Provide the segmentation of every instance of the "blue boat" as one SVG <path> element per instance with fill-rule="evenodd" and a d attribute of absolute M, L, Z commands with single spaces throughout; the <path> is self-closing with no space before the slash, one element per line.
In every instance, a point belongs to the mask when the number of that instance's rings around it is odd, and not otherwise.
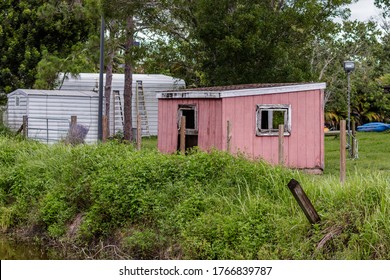
<path fill-rule="evenodd" d="M 357 127 L 357 131 L 362 132 L 382 132 L 388 130 L 390 130 L 390 124 L 387 124 L 379 122 L 371 122 Z"/>

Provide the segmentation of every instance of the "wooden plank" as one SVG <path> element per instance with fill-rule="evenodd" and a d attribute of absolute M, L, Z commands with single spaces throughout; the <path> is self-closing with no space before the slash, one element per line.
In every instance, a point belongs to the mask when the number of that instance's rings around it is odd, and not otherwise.
<path fill-rule="evenodd" d="M 345 182 L 346 178 L 346 122 L 345 120 L 341 120 L 340 125 L 340 182 L 343 183 Z"/>
<path fill-rule="evenodd" d="M 180 150 L 184 155 L 186 147 L 185 146 L 186 126 L 186 117 L 184 116 L 181 117 L 180 128 Z"/>
<path fill-rule="evenodd" d="M 300 185 L 296 180 L 293 179 L 292 178 L 288 184 L 288 187 L 292 193 L 294 197 L 303 211 L 305 215 L 311 224 L 319 223 L 320 219 L 320 218 L 318 214 L 313 206 L 311 202 Z"/>
<path fill-rule="evenodd" d="M 278 143 L 278 164 L 280 165 L 284 165 L 284 124 L 280 124 L 279 126 Z"/>
<path fill-rule="evenodd" d="M 336 137 L 340 135 L 340 131 L 328 131 L 324 132 L 324 135 L 327 136 L 334 136 Z"/>
<path fill-rule="evenodd" d="M 23 125 L 22 123 L 23 129 L 23 137 L 27 138 L 28 136 L 28 116 L 24 115 L 23 118 Z"/>
<path fill-rule="evenodd" d="M 229 152 L 230 154 L 231 150 L 231 137 L 232 139 L 231 130 L 231 122 L 229 119 L 227 122 L 227 152 Z"/>

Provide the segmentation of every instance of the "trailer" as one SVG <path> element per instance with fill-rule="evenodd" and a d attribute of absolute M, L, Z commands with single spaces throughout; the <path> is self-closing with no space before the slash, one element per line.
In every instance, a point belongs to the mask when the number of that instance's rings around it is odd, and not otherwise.
<path fill-rule="evenodd" d="M 160 74 L 133 74 L 133 78 L 132 90 L 133 94 L 132 99 L 132 127 L 136 128 L 137 112 L 142 115 L 142 136 L 157 136 L 158 126 L 158 100 L 156 97 L 158 91 L 176 90 L 185 88 L 185 82 L 183 80 Z M 124 83 L 124 74 L 113 74 L 112 83 L 112 88 L 110 98 L 109 130 L 111 135 L 123 130 L 124 118 L 124 101 L 123 97 Z M 61 90 L 82 91 L 91 91 L 98 92 L 99 86 L 99 73 L 82 73 L 73 77 L 69 75 L 66 77 L 60 76 L 60 80 L 64 82 L 57 88 Z M 104 74 L 104 81 L 107 79 Z"/>

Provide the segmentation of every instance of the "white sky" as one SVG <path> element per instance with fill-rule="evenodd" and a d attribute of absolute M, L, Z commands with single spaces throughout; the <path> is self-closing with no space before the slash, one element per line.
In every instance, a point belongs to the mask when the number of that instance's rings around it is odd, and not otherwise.
<path fill-rule="evenodd" d="M 374 0 L 359 0 L 358 2 L 349 6 L 351 10 L 351 19 L 355 20 L 356 19 L 361 21 L 365 21 L 371 18 L 372 17 L 378 17 L 380 13 L 380 10 L 376 8 L 374 4 Z"/>

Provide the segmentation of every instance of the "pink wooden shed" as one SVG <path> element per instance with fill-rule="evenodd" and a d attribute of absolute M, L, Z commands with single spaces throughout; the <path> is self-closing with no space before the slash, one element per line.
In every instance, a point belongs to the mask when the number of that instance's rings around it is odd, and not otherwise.
<path fill-rule="evenodd" d="M 191 89 L 176 91 L 162 92 L 157 95 L 158 101 L 158 147 L 161 152 L 172 153 L 178 150 L 179 144 L 179 129 L 181 116 L 186 116 L 186 148 L 197 146 L 203 150 L 213 149 L 228 150 L 228 121 L 230 124 L 230 135 L 229 148 L 232 153 L 243 153 L 254 159 L 261 158 L 273 164 L 278 164 L 278 128 L 280 124 L 284 124 L 284 159 L 285 165 L 292 168 L 307 169 L 315 171 L 322 171 L 324 167 L 324 106 L 323 99 L 325 83 L 307 83 L 303 84 L 257 84 Z"/>

